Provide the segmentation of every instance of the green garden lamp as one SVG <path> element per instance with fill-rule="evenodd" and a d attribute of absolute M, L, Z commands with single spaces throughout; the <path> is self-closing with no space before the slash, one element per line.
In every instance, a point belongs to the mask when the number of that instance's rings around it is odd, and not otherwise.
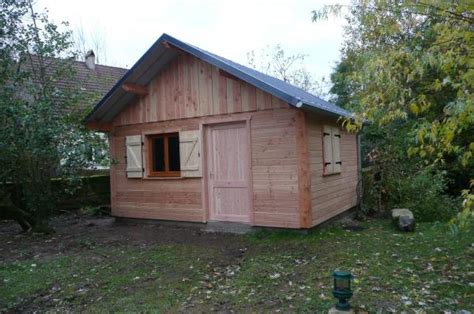
<path fill-rule="evenodd" d="M 334 281 L 333 296 L 339 300 L 335 306 L 337 310 L 345 311 L 350 310 L 351 307 L 348 300 L 352 297 L 353 293 L 351 289 L 351 282 L 353 278 L 352 273 L 345 271 L 334 271 L 333 275 Z"/>

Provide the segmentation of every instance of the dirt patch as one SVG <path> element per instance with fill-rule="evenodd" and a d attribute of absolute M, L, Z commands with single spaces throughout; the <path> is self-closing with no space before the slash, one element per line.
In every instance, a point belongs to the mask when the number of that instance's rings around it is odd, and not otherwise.
<path fill-rule="evenodd" d="M 198 228 L 191 228 L 167 225 L 117 222 L 111 217 L 103 217 L 97 218 L 74 213 L 66 213 L 52 219 L 51 225 L 57 233 L 51 235 L 33 234 L 26 234 L 21 232 L 21 228 L 15 223 L 11 221 L 0 221 L 0 265 L 32 258 L 44 260 L 62 254 L 66 255 L 77 254 L 88 250 L 92 247 L 103 246 L 136 246 L 140 248 L 145 248 L 152 245 L 169 244 L 205 245 L 222 251 L 226 253 L 220 255 L 230 259 L 240 258 L 245 251 L 244 246 L 240 241 L 241 237 L 229 234 L 202 233 Z M 223 265 L 228 264 L 226 259 L 215 263 Z"/>

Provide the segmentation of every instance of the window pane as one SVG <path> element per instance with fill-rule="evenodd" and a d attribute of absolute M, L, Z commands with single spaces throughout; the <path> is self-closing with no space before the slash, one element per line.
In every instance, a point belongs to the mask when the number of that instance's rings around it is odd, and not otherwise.
<path fill-rule="evenodd" d="M 179 137 L 176 133 L 176 135 L 170 135 L 168 138 L 169 163 L 169 171 L 180 171 L 180 162 L 179 141 Z"/>
<path fill-rule="evenodd" d="M 163 138 L 159 137 L 157 138 L 153 138 L 152 140 L 153 162 L 153 171 L 165 171 L 164 160 L 164 142 Z"/>

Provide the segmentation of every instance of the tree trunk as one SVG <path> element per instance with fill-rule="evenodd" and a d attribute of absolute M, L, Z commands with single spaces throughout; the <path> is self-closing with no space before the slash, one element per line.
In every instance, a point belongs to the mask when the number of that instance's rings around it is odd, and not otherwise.
<path fill-rule="evenodd" d="M 44 233 L 49 234 L 55 231 L 47 225 L 44 221 L 40 221 L 34 218 L 31 214 L 24 210 L 16 206 L 11 200 L 10 196 L 5 194 L 0 196 L 0 219 L 9 219 L 16 221 L 21 227 L 24 232 L 33 232 Z"/>

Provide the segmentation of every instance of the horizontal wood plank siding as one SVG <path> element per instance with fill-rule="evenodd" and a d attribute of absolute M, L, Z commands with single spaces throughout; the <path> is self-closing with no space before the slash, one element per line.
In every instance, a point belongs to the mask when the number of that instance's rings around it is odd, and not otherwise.
<path fill-rule="evenodd" d="M 111 157 L 116 163 L 111 167 L 112 197 L 112 215 L 122 217 L 202 222 L 204 215 L 202 200 L 201 178 L 165 179 L 128 179 L 125 172 L 125 136 L 152 133 L 165 133 L 199 129 L 199 121 L 187 120 L 176 120 L 157 123 L 139 124 L 120 127 L 116 128 L 111 139 L 112 143 Z"/>
<path fill-rule="evenodd" d="M 218 68 L 188 54 L 184 53 L 177 55 L 147 86 L 148 96 L 136 97 L 114 120 L 114 125 L 119 126 L 170 120 L 234 113 L 274 109 L 290 108 L 287 103 L 238 79 L 222 75 Z"/>
<path fill-rule="evenodd" d="M 300 228 L 300 222 L 298 196 L 298 160 L 296 142 L 296 125 L 297 109 L 281 109 L 279 110 L 268 110 L 252 116 L 251 123 L 251 135 L 252 167 L 254 201 L 254 225 L 293 228 Z M 269 100 L 265 106 L 271 106 L 271 97 Z M 264 105 L 265 101 L 263 96 Z"/>
<path fill-rule="evenodd" d="M 249 120 L 251 137 L 251 159 L 254 225 L 262 226 L 300 228 L 298 204 L 298 160 L 296 144 L 296 109 L 288 108 L 230 114 L 211 117 L 200 117 L 120 126 L 116 126 L 111 137 L 111 158 L 117 162 L 111 167 L 113 204 L 112 211 L 113 216 L 156 219 L 203 222 L 206 216 L 206 207 L 203 203 L 202 178 L 170 179 L 130 179 L 126 177 L 125 166 L 125 137 L 129 135 L 176 132 L 191 130 L 199 130 L 201 124 L 225 122 L 229 120 Z"/>
<path fill-rule="evenodd" d="M 357 144 L 356 135 L 345 132 L 341 129 L 340 151 L 342 164 L 341 167 L 341 173 L 327 176 L 323 176 L 323 145 L 322 134 L 324 125 L 331 125 L 336 126 L 336 120 L 313 115 L 308 115 L 306 120 L 308 136 L 308 147 L 310 159 L 310 169 L 312 221 L 313 226 L 321 223 L 357 205 L 357 189 L 358 173 Z"/>

